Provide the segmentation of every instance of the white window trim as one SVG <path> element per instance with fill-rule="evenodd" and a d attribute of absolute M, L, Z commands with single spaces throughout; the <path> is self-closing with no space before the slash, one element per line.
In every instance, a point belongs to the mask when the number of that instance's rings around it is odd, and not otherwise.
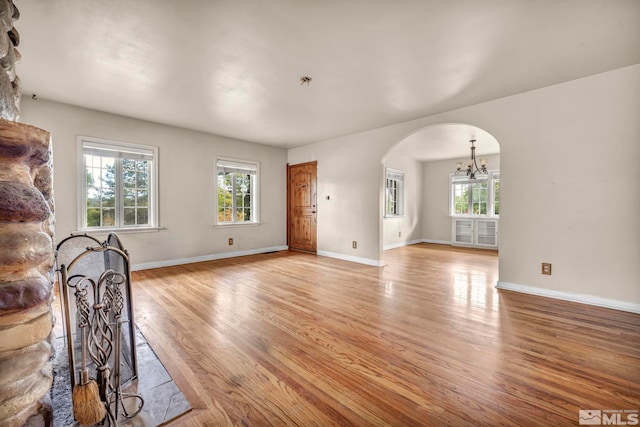
<path fill-rule="evenodd" d="M 494 181 L 500 179 L 500 170 L 489 170 L 487 176 L 483 175 L 472 180 L 465 176 L 456 175 L 455 173 L 451 173 L 449 177 L 449 213 L 451 218 L 472 218 L 499 219 L 499 215 L 495 215 L 495 204 Z M 470 183 L 487 182 L 487 198 L 488 196 L 487 210 L 488 214 L 456 214 L 454 211 L 454 196 L 453 185 L 455 183 Z"/>
<path fill-rule="evenodd" d="M 214 192 L 213 227 L 243 227 L 259 225 L 260 223 L 260 201 L 261 187 L 260 182 L 261 180 L 260 165 L 259 161 L 219 156 L 214 156 Z M 218 161 L 233 163 L 236 163 L 240 165 L 249 165 L 254 166 L 256 171 L 255 186 L 253 193 L 253 199 L 252 214 L 253 220 L 244 222 L 218 222 Z"/>
<path fill-rule="evenodd" d="M 158 166 L 159 160 L 158 151 L 158 147 L 92 137 L 79 135 L 77 138 L 77 162 L 78 178 L 77 182 L 78 194 L 78 231 L 83 232 L 101 233 L 106 232 L 140 232 L 157 231 L 164 228 L 159 225 L 158 204 L 158 191 L 159 183 Z M 149 211 L 150 225 L 119 227 L 86 227 L 86 168 L 83 155 L 84 142 L 109 147 L 114 147 L 126 149 L 150 151 L 153 153 L 153 160 L 151 165 L 151 169 L 149 197 Z M 121 205 L 118 209 L 122 209 Z"/>
<path fill-rule="evenodd" d="M 404 217 L 404 211 L 405 213 L 404 205 L 405 179 L 405 172 L 397 169 L 389 168 L 385 168 L 385 201 L 384 218 L 400 218 Z M 387 181 L 391 175 L 395 175 L 399 177 L 400 187 L 399 195 L 397 203 L 399 207 L 399 214 L 390 214 L 387 212 L 388 202 L 388 198 L 389 194 L 387 186 Z"/>

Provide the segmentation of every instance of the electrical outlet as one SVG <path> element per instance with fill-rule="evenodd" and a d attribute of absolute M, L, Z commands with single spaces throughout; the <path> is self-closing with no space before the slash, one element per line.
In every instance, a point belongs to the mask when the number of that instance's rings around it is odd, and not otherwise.
<path fill-rule="evenodd" d="M 228 245 L 233 245 L 234 243 L 233 238 L 229 238 L 228 241 Z"/>
<path fill-rule="evenodd" d="M 541 274 L 546 275 L 551 275 L 552 268 L 552 264 L 550 263 L 542 263 L 541 268 Z"/>
<path fill-rule="evenodd" d="M 352 243 L 352 247 L 353 249 L 357 249 L 357 241 L 353 241 Z"/>

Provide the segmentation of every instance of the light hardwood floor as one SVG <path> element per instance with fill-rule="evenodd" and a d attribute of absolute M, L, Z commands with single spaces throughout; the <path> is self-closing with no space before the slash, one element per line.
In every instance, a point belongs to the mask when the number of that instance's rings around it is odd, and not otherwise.
<path fill-rule="evenodd" d="M 281 252 L 135 272 L 133 276 L 137 323 L 195 410 L 172 425 L 200 426 L 219 425 L 256 426 L 472 425 L 477 426 L 516 425 L 577 425 L 579 409 L 640 410 L 640 315 L 504 291 L 496 291 L 498 259 L 496 252 L 451 248 L 439 245 L 422 244 L 385 251 L 386 267 L 378 268 L 298 252 Z"/>

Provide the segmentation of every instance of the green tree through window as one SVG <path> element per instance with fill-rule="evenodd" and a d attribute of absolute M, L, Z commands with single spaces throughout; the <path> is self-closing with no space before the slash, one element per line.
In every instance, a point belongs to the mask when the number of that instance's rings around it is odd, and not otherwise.
<path fill-rule="evenodd" d="M 452 177 L 451 184 L 452 198 L 451 215 L 482 216 L 490 215 L 495 216 L 499 216 L 499 195 L 500 189 L 498 172 L 493 172 L 490 176 L 483 179 L 478 179 L 472 180 L 465 177 Z M 493 206 L 493 211 L 490 210 Z"/>
<path fill-rule="evenodd" d="M 499 215 L 500 211 L 500 179 L 498 178 L 494 180 L 494 215 Z"/>
<path fill-rule="evenodd" d="M 84 213 L 81 229 L 143 227 L 155 226 L 153 197 L 154 192 L 153 163 L 158 149 L 133 147 L 99 141 L 84 137 L 82 141 L 84 180 L 85 185 L 82 203 L 84 207 Z"/>
<path fill-rule="evenodd" d="M 256 213 L 257 163 L 247 163 L 236 161 L 217 159 L 217 223 L 221 224 L 228 223 L 244 223 L 257 222 Z"/>
<path fill-rule="evenodd" d="M 96 156 L 85 154 L 86 178 L 87 183 L 86 190 L 86 207 L 87 227 L 115 227 L 115 193 L 116 189 L 115 168 L 115 158 Z"/>

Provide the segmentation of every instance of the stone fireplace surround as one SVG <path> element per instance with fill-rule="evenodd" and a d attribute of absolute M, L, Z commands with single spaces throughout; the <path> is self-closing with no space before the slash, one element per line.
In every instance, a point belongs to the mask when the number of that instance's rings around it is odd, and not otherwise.
<path fill-rule="evenodd" d="M 0 425 L 11 427 L 24 425 L 31 417 L 33 425 L 48 425 L 51 421 L 51 407 L 48 401 L 48 392 L 52 382 L 51 361 L 53 336 L 52 331 L 53 319 L 51 307 L 53 283 L 54 236 L 53 221 L 54 205 L 52 183 L 52 162 L 49 132 L 31 126 L 6 120 L 0 120 Z"/>

